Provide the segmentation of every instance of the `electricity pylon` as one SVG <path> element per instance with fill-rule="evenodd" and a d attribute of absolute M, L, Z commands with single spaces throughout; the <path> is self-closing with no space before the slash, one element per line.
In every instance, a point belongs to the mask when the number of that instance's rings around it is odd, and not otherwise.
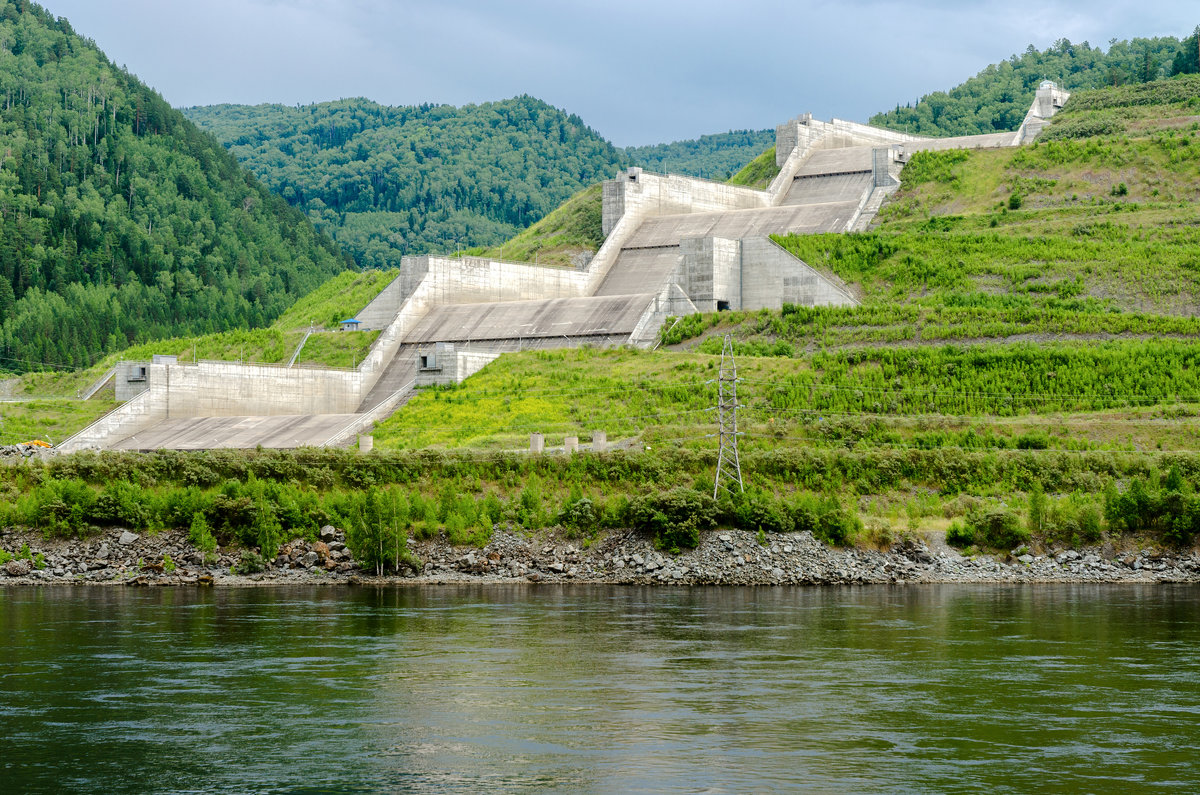
<path fill-rule="evenodd" d="M 732 496 L 735 483 L 738 494 L 744 491 L 737 445 L 737 410 L 739 406 L 737 396 L 737 379 L 736 364 L 733 354 L 731 335 L 727 334 L 724 339 L 721 364 L 718 380 L 718 396 L 717 401 L 719 452 L 714 487 L 714 500 L 718 498 L 721 488 Z"/>

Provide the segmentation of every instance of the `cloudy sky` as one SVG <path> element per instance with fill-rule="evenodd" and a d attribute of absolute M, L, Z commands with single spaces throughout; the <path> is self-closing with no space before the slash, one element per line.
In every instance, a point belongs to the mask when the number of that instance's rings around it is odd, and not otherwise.
<path fill-rule="evenodd" d="M 977 2 L 971 0 L 483 0 L 40 0 L 51 12 L 69 19 L 77 31 L 95 40 L 114 62 L 125 65 L 177 106 L 222 103 L 307 103 L 360 95 L 387 104 L 483 102 L 528 93 L 575 113 L 618 145 L 655 143 L 733 129 L 770 127 L 803 111 L 864 121 L 872 113 L 954 85 L 988 65 L 1034 45 L 1043 48 L 1061 37 L 1105 45 L 1113 38 L 1189 34 L 1200 21 L 1200 9 L 1193 0 L 1156 0 L 1138 3 L 1103 0 Z"/>

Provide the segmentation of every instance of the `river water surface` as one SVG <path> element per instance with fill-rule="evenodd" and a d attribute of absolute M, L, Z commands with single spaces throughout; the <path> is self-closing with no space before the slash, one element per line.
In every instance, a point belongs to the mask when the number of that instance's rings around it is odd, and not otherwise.
<path fill-rule="evenodd" d="M 0 791 L 121 792 L 764 792 L 1119 792 L 1200 792 L 1200 588 L 1193 586 L 929 586 L 846 588 L 654 588 L 529 586 L 226 589 L 0 588 Z"/>

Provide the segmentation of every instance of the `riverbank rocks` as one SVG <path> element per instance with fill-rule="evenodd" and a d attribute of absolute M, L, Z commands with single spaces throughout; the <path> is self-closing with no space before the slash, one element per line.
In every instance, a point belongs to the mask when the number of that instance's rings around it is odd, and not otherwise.
<path fill-rule="evenodd" d="M 650 540 L 630 530 L 613 531 L 584 543 L 549 532 L 532 535 L 511 526 L 498 526 L 485 548 L 454 547 L 442 539 L 409 540 L 408 549 L 420 570 L 377 577 L 358 568 L 340 530 L 328 525 L 316 534 L 321 540 L 291 539 L 260 572 L 244 576 L 233 573 L 242 551 L 221 549 L 214 559 L 193 548 L 182 531 L 140 534 L 116 528 L 89 539 L 47 539 L 37 532 L 0 531 L 0 547 L 14 557 L 2 569 L 5 584 L 135 584 L 140 586 L 424 582 L 559 582 L 674 585 L 762 585 L 999 582 L 1200 582 L 1200 558 L 1195 550 L 1136 549 L 1127 541 L 1108 539 L 1102 547 L 1079 549 L 1018 548 L 1019 555 L 966 554 L 945 545 L 939 536 L 909 537 L 885 549 L 832 548 L 806 532 L 767 536 L 763 544 L 754 532 L 726 530 L 702 534 L 698 547 L 675 556 L 655 548 Z"/>

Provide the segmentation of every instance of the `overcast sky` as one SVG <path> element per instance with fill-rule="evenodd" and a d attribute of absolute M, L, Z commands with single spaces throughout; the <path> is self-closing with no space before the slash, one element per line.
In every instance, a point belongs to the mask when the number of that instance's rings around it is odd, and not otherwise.
<path fill-rule="evenodd" d="M 124 65 L 177 106 L 223 103 L 309 103 L 359 95 L 386 104 L 483 102 L 528 93 L 576 114 L 618 145 L 656 143 L 734 129 L 771 127 L 801 112 L 865 121 L 870 114 L 959 83 L 988 65 L 1034 45 L 1042 49 L 1061 37 L 1105 45 L 1112 38 L 1189 34 L 1200 21 L 1196 0 L 1111 1 L 835 0 L 149 0 L 40 0 L 53 14 L 68 17 L 77 32 L 94 39 L 114 62 Z"/>

